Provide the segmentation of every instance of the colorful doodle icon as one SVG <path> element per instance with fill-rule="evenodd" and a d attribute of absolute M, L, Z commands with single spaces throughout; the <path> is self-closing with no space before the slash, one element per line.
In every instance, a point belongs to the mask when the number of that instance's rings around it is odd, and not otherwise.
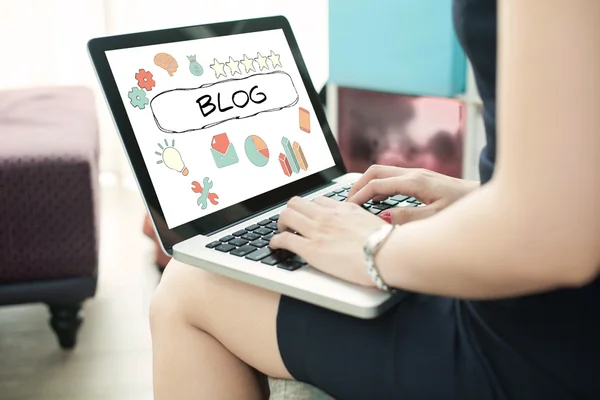
<path fill-rule="evenodd" d="M 154 79 L 152 73 L 143 69 L 140 69 L 138 73 L 135 74 L 135 79 L 137 80 L 138 84 L 139 87 L 148 91 L 151 91 L 152 89 L 155 85 L 156 84 Z"/>
<path fill-rule="evenodd" d="M 270 54 L 271 55 L 267 57 L 271 62 L 274 70 L 277 66 L 282 67 L 282 65 L 280 61 L 280 56 L 279 54 L 275 54 L 273 50 L 271 50 Z"/>
<path fill-rule="evenodd" d="M 191 73 L 195 76 L 200 76 L 202 75 L 204 71 L 202 67 L 196 60 L 196 55 L 190 55 L 192 56 L 187 56 L 187 57 L 190 62 L 189 69 Z"/>
<path fill-rule="evenodd" d="M 284 137 L 283 137 L 281 142 L 284 149 L 285 154 L 288 160 L 292 170 L 294 173 L 298 173 L 300 170 L 300 166 L 298 161 L 295 155 L 292 144 L 291 143 L 288 138 Z"/>
<path fill-rule="evenodd" d="M 128 96 L 130 100 L 131 105 L 140 109 L 144 109 L 145 107 L 149 102 L 148 98 L 146 97 L 146 93 L 142 90 L 136 87 L 134 87 L 128 92 Z"/>
<path fill-rule="evenodd" d="M 258 167 L 263 167 L 268 164 L 269 158 L 269 151 L 267 146 L 263 139 L 255 135 L 251 135 L 246 138 L 245 143 L 245 152 L 250 162 L 254 165 Z"/>
<path fill-rule="evenodd" d="M 226 133 L 223 133 L 218 135 L 213 136 L 211 147 L 211 152 L 217 168 L 222 168 L 238 163 L 239 159 L 236 151 L 232 143 L 230 143 L 229 139 Z"/>
<path fill-rule="evenodd" d="M 199 182 L 195 181 L 192 182 L 192 191 L 195 193 L 200 193 L 201 195 L 197 200 L 197 205 L 201 207 L 202 210 L 206 209 L 208 205 L 209 200 L 213 205 L 217 205 L 219 197 L 216 193 L 209 193 L 213 186 L 213 182 L 208 177 L 204 177 L 202 186 Z"/>
<path fill-rule="evenodd" d="M 305 172 L 308 168 L 308 165 L 303 151 L 302 148 L 298 142 L 294 142 L 292 148 L 293 146 L 294 155 L 296 159 L 298 162 L 300 169 L 304 170 Z"/>
<path fill-rule="evenodd" d="M 180 173 L 184 176 L 187 176 L 189 172 L 188 168 L 185 165 L 179 152 L 175 147 L 175 141 L 173 140 L 170 146 L 165 138 L 165 147 L 161 143 L 157 143 L 162 152 L 155 151 L 155 155 L 161 156 L 161 160 L 157 160 L 157 164 L 165 163 L 163 164 L 168 168 L 174 170 Z"/>
<path fill-rule="evenodd" d="M 309 133 L 311 132 L 310 127 L 310 115 L 309 111 L 301 107 L 299 109 L 299 126 L 302 131 Z"/>
<path fill-rule="evenodd" d="M 170 77 L 176 72 L 178 68 L 178 64 L 176 60 L 170 55 L 166 53 L 157 53 L 154 58 L 154 63 L 161 68 L 165 69 L 168 73 Z"/>
<path fill-rule="evenodd" d="M 209 65 L 211 66 L 209 67 L 215 71 L 215 77 L 218 78 L 222 75 L 225 77 L 227 76 L 225 70 L 224 72 L 225 63 L 220 63 L 215 57 L 213 64 Z"/>
<path fill-rule="evenodd" d="M 289 177 L 292 175 L 292 171 L 288 157 L 283 153 L 280 153 L 279 158 L 280 165 L 285 175 Z"/>
<path fill-rule="evenodd" d="M 267 57 L 262 56 L 260 53 L 257 53 L 257 57 L 253 60 L 257 61 L 257 62 L 259 66 L 259 71 L 261 71 L 264 69 L 268 70 L 269 68 L 267 64 Z"/>

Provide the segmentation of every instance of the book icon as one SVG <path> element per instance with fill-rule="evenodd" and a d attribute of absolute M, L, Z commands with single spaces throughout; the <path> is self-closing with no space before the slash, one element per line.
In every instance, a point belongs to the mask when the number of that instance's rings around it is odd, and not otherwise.
<path fill-rule="evenodd" d="M 279 154 L 279 161 L 283 171 L 286 176 L 290 176 L 294 173 L 299 173 L 301 169 L 305 171 L 309 168 L 302 148 L 298 142 L 291 143 L 287 137 L 283 137 L 281 142 L 284 150 L 284 152 Z"/>

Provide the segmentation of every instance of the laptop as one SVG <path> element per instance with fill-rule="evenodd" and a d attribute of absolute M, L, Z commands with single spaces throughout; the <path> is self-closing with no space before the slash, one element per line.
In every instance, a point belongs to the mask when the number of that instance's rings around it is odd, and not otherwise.
<path fill-rule="evenodd" d="M 255 285 L 335 311 L 361 318 L 375 318 L 400 300 L 406 293 L 399 291 L 395 295 L 348 283 L 315 270 L 299 257 L 286 251 L 272 251 L 267 244 L 277 232 L 277 219 L 287 200 L 296 195 L 311 199 L 321 195 L 344 202 L 352 185 L 361 175 L 347 172 L 288 21 L 283 16 L 270 17 L 97 38 L 88 41 L 88 50 L 127 156 L 164 251 L 179 261 Z M 367 202 L 364 211 L 376 214 L 390 207 L 415 207 L 421 205 L 416 199 L 398 195 L 379 203 Z"/>

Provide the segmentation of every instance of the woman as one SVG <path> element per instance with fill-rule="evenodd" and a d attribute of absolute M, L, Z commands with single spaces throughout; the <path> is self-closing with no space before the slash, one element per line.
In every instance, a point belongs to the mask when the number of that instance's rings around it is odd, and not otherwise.
<path fill-rule="evenodd" d="M 392 230 L 373 258 L 378 272 L 385 284 L 418 293 L 378 319 L 365 321 L 335 313 L 172 261 L 152 301 L 151 320 L 154 349 L 156 399 L 257 399 L 263 396 L 262 374 L 309 382 L 339 399 L 543 399 L 600 398 L 600 279 L 600 0 L 498 1 L 486 0 L 455 0 L 454 17 L 460 40 L 472 62 L 484 104 L 488 143 L 481 157 L 482 186 L 432 173 L 374 166 L 355 185 L 346 205 L 319 198 L 313 202 L 293 198 L 279 218 L 281 234 L 273 238 L 272 247 L 295 251 L 316 268 L 346 280 L 374 287 L 363 261 L 363 243 L 373 232 L 382 230 L 385 222 L 356 206 L 371 198 L 399 193 L 410 194 L 426 202 L 429 206 L 390 216 L 396 224 L 408 222 Z M 496 97 L 496 31 L 498 31 L 498 92 Z M 500 136 L 496 158 L 496 125 Z"/>

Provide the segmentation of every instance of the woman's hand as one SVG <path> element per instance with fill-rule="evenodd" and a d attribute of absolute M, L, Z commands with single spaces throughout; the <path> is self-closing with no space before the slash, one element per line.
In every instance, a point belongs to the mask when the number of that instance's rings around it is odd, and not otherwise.
<path fill-rule="evenodd" d="M 426 218 L 440 211 L 480 186 L 478 182 L 459 179 L 440 174 L 432 171 L 421 169 L 410 169 L 388 166 L 374 165 L 368 169 L 364 175 L 355 183 L 349 193 L 348 201 L 357 204 L 363 204 L 369 200 L 380 201 L 388 197 L 399 194 L 415 197 L 426 205 L 426 207 L 397 207 L 380 214 L 381 217 L 395 224 L 402 224 L 412 221 Z"/>
<path fill-rule="evenodd" d="M 312 266 L 324 272 L 350 282 L 366 286 L 374 287 L 367 273 L 364 264 L 363 247 L 368 235 L 386 222 L 355 204 L 335 201 L 325 197 L 320 197 L 311 201 L 296 197 L 288 202 L 287 208 L 280 213 L 278 226 L 281 233 L 273 237 L 270 242 L 270 247 L 274 249 L 285 249 L 297 254 L 305 260 Z"/>

